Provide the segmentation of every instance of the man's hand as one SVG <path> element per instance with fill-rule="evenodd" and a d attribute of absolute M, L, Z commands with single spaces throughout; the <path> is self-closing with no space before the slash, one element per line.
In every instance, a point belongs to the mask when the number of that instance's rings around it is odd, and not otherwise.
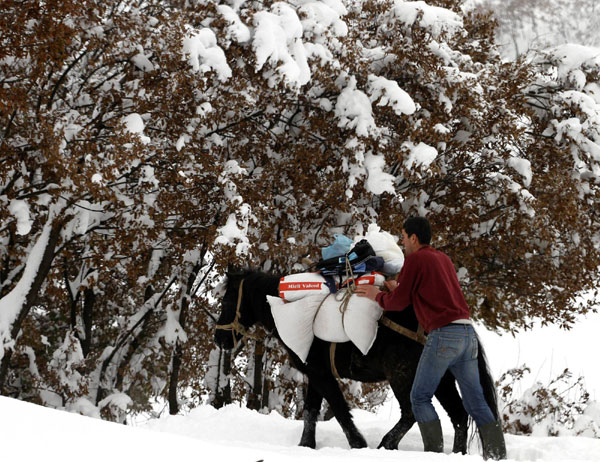
<path fill-rule="evenodd" d="M 355 287 L 354 292 L 356 294 L 359 296 L 368 298 L 375 301 L 377 296 L 380 291 L 379 288 L 373 285 L 359 285 Z"/>
<path fill-rule="evenodd" d="M 387 289 L 391 292 L 396 288 L 398 284 L 396 280 L 387 280 L 389 281 L 384 281 L 384 284 Z"/>

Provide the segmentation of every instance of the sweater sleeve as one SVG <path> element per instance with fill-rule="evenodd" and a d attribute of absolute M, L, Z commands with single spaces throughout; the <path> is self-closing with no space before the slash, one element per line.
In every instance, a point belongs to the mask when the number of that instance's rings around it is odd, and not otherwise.
<path fill-rule="evenodd" d="M 398 285 L 393 291 L 388 293 L 382 292 L 377 295 L 376 300 L 383 309 L 387 311 L 402 311 L 410 305 L 412 304 L 412 292 L 418 271 L 418 265 L 415 258 L 407 258 L 403 267 L 397 278 Z"/>

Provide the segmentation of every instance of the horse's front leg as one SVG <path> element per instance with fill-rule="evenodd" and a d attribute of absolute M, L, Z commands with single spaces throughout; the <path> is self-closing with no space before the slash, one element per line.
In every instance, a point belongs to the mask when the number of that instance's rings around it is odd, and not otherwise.
<path fill-rule="evenodd" d="M 299 446 L 308 447 L 314 449 L 316 446 L 316 425 L 322 404 L 323 399 L 323 395 L 314 387 L 309 378 L 307 392 L 305 400 L 303 415 L 304 424 L 303 431 L 299 445 Z"/>
<path fill-rule="evenodd" d="M 331 374 L 326 376 L 319 376 L 315 383 L 328 403 L 343 431 L 347 438 L 349 444 L 351 448 L 363 448 L 367 447 L 367 442 L 354 423 L 350 410 L 337 381 Z"/>

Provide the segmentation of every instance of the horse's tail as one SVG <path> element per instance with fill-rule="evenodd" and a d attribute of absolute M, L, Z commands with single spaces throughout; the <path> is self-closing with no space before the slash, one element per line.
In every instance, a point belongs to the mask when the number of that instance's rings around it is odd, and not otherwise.
<path fill-rule="evenodd" d="M 484 395 L 484 397 L 495 419 L 498 421 L 499 419 L 498 398 L 494 379 L 493 379 L 482 343 L 477 333 L 475 333 L 478 344 L 478 365 L 480 380 Z"/>

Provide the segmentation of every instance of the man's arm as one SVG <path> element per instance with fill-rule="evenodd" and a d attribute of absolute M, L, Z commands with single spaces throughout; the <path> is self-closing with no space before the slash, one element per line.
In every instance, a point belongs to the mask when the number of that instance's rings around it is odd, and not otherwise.
<path fill-rule="evenodd" d="M 355 292 L 357 295 L 365 297 L 377 302 L 385 310 L 396 311 L 400 311 L 411 305 L 411 291 L 416 273 L 414 265 L 407 260 L 401 271 L 396 282 L 391 281 L 385 285 L 392 291 L 388 293 L 380 291 L 378 287 L 371 285 L 362 285 L 356 287 Z"/>

